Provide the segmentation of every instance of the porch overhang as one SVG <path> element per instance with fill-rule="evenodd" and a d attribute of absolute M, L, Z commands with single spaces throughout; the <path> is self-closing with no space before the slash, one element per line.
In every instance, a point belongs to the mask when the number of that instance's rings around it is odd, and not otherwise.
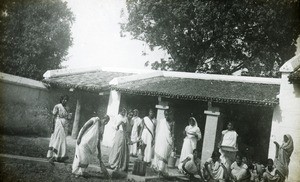
<path fill-rule="evenodd" d="M 278 105 L 279 101 L 277 97 L 279 90 L 280 85 L 273 83 L 268 84 L 264 83 L 256 83 L 232 81 L 220 80 L 199 79 L 191 78 L 181 78 L 161 76 L 157 77 L 114 85 L 111 88 L 120 92 L 129 94 L 151 96 L 159 96 L 167 98 L 189 100 L 205 101 L 209 101 L 218 103 L 241 104 L 253 105 L 262 106 L 273 106 Z"/>

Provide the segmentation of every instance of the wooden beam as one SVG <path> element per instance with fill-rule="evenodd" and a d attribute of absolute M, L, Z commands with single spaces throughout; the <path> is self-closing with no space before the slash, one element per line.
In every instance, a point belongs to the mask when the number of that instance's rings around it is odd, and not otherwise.
<path fill-rule="evenodd" d="M 80 114 L 81 106 L 80 99 L 77 99 L 76 108 L 74 120 L 73 124 L 72 133 L 72 138 L 76 139 L 79 131 L 79 126 Z"/>

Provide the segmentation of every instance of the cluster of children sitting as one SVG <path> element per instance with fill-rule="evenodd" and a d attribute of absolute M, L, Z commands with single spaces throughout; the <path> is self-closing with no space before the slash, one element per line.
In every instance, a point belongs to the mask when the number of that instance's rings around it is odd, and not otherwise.
<path fill-rule="evenodd" d="M 233 162 L 228 170 L 222 162 L 220 158 L 221 154 L 218 150 L 214 151 L 211 156 L 204 164 L 204 166 L 201 166 L 201 162 L 197 155 L 198 155 L 197 150 L 195 149 L 192 156 L 191 154 L 184 162 L 179 164 L 179 169 L 185 174 L 189 176 L 191 181 L 199 181 L 196 176 L 198 175 L 198 178 L 203 181 L 216 182 L 234 181 L 249 182 L 277 182 L 284 181 L 281 175 L 278 171 L 274 165 L 273 159 L 268 159 L 266 166 L 262 164 L 254 162 L 253 163 L 248 161 L 247 158 L 238 153 L 237 154 L 234 162 Z"/>

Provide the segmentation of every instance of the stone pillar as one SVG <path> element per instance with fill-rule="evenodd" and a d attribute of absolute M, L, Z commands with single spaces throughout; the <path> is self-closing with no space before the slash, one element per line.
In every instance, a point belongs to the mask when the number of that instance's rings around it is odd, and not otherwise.
<path fill-rule="evenodd" d="M 161 97 L 158 97 L 158 105 L 156 105 L 157 111 L 157 115 L 156 117 L 157 121 L 156 132 L 158 131 L 160 123 L 160 120 L 165 118 L 164 113 L 165 110 L 169 109 L 168 103 L 167 101 L 163 101 Z"/>
<path fill-rule="evenodd" d="M 121 94 L 120 92 L 115 90 L 111 90 L 110 93 L 107 109 L 107 115 L 111 116 L 110 117 L 110 120 L 108 124 L 105 127 L 102 144 L 110 147 L 113 145 L 113 139 L 115 135 L 115 131 L 114 127 L 116 120 L 115 121 L 117 115 L 118 115 L 120 104 L 121 98 Z"/>
<path fill-rule="evenodd" d="M 211 157 L 211 155 L 215 148 L 216 137 L 217 133 L 219 114 L 220 116 L 219 108 L 215 107 L 212 107 L 210 103 L 208 108 L 209 109 L 203 112 L 206 114 L 206 121 L 204 133 L 203 143 L 201 161 L 203 165 L 207 159 Z"/>
<path fill-rule="evenodd" d="M 77 99 L 75 114 L 74 119 L 72 131 L 72 138 L 76 139 L 79 131 L 79 124 L 80 116 L 81 104 L 80 99 Z"/>
<path fill-rule="evenodd" d="M 157 115 L 156 117 L 157 121 L 158 121 L 165 118 L 164 114 L 164 110 L 165 110 L 169 109 L 168 102 L 166 101 L 162 101 L 162 98 L 160 97 L 158 97 L 158 105 L 156 105 L 157 111 Z"/>

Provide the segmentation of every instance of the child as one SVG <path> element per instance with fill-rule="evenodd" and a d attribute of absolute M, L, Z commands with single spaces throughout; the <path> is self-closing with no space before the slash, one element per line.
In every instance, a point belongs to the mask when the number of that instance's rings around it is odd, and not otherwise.
<path fill-rule="evenodd" d="M 259 177 L 259 175 L 255 164 L 251 164 L 247 167 L 249 167 L 249 171 L 251 176 L 250 179 L 251 182 L 260 182 Z"/>
<path fill-rule="evenodd" d="M 277 170 L 274 165 L 274 163 L 272 159 L 268 159 L 267 164 L 266 170 L 263 174 L 263 182 L 275 182 L 280 181 L 280 176 L 278 174 Z"/>
<path fill-rule="evenodd" d="M 210 158 L 205 162 L 204 167 L 204 171 L 205 169 L 208 174 L 209 178 L 209 181 L 217 181 L 221 182 L 225 181 L 225 176 L 226 170 L 225 166 L 221 163 L 220 159 L 220 155 L 221 155 L 218 151 L 214 151 L 212 154 L 211 158 Z"/>
<path fill-rule="evenodd" d="M 248 174 L 248 166 L 244 163 L 242 162 L 242 158 L 240 154 L 237 154 L 236 157 L 236 161 L 233 163 L 232 164 L 230 168 L 231 170 L 231 176 L 234 181 L 241 181 L 245 179 L 250 178 L 250 176 Z"/>
<path fill-rule="evenodd" d="M 193 152 L 193 154 L 188 155 L 188 157 L 179 164 L 178 167 L 181 172 L 187 175 L 189 175 L 190 179 L 191 180 L 195 179 L 195 175 L 198 174 L 200 174 L 200 176 L 203 176 L 199 173 L 200 169 L 200 166 L 201 162 L 199 158 L 198 157 L 198 153 L 196 149 L 194 149 Z"/>

